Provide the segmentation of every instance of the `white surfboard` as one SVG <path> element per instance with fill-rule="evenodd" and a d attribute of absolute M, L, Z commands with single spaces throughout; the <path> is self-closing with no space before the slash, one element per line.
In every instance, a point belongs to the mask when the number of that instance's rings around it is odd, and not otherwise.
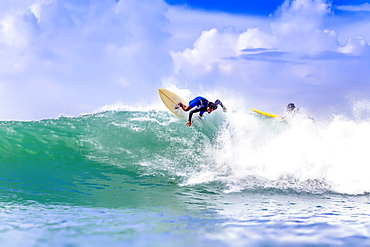
<path fill-rule="evenodd" d="M 176 105 L 181 102 L 181 103 L 186 104 L 186 101 L 179 96 L 172 92 L 166 89 L 158 89 L 160 97 L 163 102 L 170 111 L 178 117 L 185 120 L 187 119 L 187 115 L 181 108 Z"/>

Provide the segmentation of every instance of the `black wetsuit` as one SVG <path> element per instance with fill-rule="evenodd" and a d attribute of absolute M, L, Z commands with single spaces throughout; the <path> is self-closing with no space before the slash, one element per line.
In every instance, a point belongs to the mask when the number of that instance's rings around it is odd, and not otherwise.
<path fill-rule="evenodd" d="M 209 101 L 203 97 L 199 96 L 189 102 L 189 106 L 192 108 L 189 113 L 189 116 L 188 121 L 192 122 L 191 121 L 192 117 L 194 113 L 199 112 L 202 116 L 207 110 L 207 106 L 208 108 Z M 222 108 L 224 108 L 224 106 L 221 101 L 217 99 L 214 104 L 217 109 L 217 105 L 221 105 Z"/>
<path fill-rule="evenodd" d="M 189 116 L 188 121 L 191 121 L 193 113 L 199 112 L 202 114 L 207 111 L 207 109 L 209 101 L 203 97 L 199 96 L 189 102 L 189 106 L 192 108 L 189 113 Z"/>

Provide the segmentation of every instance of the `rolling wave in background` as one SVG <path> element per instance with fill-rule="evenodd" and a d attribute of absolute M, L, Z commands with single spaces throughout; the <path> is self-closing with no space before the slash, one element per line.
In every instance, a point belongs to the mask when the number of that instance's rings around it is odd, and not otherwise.
<path fill-rule="evenodd" d="M 10 246 L 100 246 L 107 243 L 111 246 L 120 246 L 124 243 L 133 246 L 187 246 L 201 245 L 233 246 L 236 239 L 240 246 L 268 246 L 311 245 L 318 242 L 330 245 L 334 242 L 355 246 L 370 242 L 368 236 L 369 204 L 368 196 L 369 190 L 367 148 L 369 144 L 370 120 L 353 120 L 337 116 L 327 121 L 314 120 L 302 113 L 294 117 L 272 119 L 260 117 L 247 111 L 241 112 L 230 111 L 225 115 L 219 110 L 213 115 L 223 114 L 223 121 L 214 122 L 218 131 L 209 137 L 195 126 L 189 128 L 180 120 L 167 111 L 111 111 L 76 116 L 34 121 L 5 121 L 0 123 L 0 162 L 1 170 L 0 187 L 1 243 Z M 348 222 L 344 226 L 337 222 Z M 209 115 L 207 121 L 213 121 Z"/>
<path fill-rule="evenodd" d="M 224 122 L 218 124 L 218 131 L 214 138 L 209 138 L 193 127 L 187 128 L 184 123 L 167 112 L 157 111 L 144 112 L 136 111 L 110 111 L 101 113 L 28 122 L 2 122 L 0 128 L 2 138 L 0 147 L 2 172 L 3 193 L 12 194 L 15 190 L 17 197 L 34 199 L 38 197 L 66 201 L 84 200 L 92 194 L 98 196 L 103 190 L 105 200 L 115 195 L 122 181 L 134 181 L 132 186 L 138 181 L 145 182 L 148 176 L 152 178 L 154 184 L 164 182 L 180 186 L 210 183 L 222 184 L 223 192 L 239 192 L 245 190 L 265 189 L 292 190 L 297 192 L 318 193 L 331 192 L 349 194 L 362 194 L 370 192 L 370 185 L 367 174 L 369 164 L 367 150 L 369 143 L 370 121 L 355 121 L 335 116 L 331 121 L 325 122 L 314 121 L 303 114 L 286 120 L 262 118 L 252 114 L 227 113 Z"/>

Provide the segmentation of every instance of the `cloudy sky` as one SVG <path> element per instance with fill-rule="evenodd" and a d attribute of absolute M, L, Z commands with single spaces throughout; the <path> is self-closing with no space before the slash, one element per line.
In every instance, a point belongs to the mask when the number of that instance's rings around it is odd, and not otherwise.
<path fill-rule="evenodd" d="M 75 116 L 79 114 L 95 112 L 106 105 L 118 104 L 136 106 L 144 106 L 158 101 L 157 88 L 174 85 L 178 88 L 189 89 L 195 96 L 214 91 L 226 103 L 231 93 L 244 100 L 242 106 L 276 112 L 292 101 L 311 112 L 340 113 L 350 113 L 352 106 L 366 101 L 370 95 L 370 54 L 369 50 L 370 30 L 370 5 L 366 1 L 348 0 L 299 0 L 273 1 L 139 0 L 1 0 L 0 5 L 0 120 L 24 120 L 52 118 L 62 114 Z"/>

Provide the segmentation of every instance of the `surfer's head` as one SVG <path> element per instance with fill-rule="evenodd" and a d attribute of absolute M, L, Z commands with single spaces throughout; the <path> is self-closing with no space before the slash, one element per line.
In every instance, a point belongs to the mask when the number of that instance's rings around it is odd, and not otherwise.
<path fill-rule="evenodd" d="M 296 107 L 295 107 L 294 103 L 289 103 L 287 106 L 287 110 L 288 112 L 292 112 Z"/>
<path fill-rule="evenodd" d="M 207 112 L 210 113 L 217 109 L 217 105 L 215 103 L 211 102 L 209 102 L 208 105 Z"/>

